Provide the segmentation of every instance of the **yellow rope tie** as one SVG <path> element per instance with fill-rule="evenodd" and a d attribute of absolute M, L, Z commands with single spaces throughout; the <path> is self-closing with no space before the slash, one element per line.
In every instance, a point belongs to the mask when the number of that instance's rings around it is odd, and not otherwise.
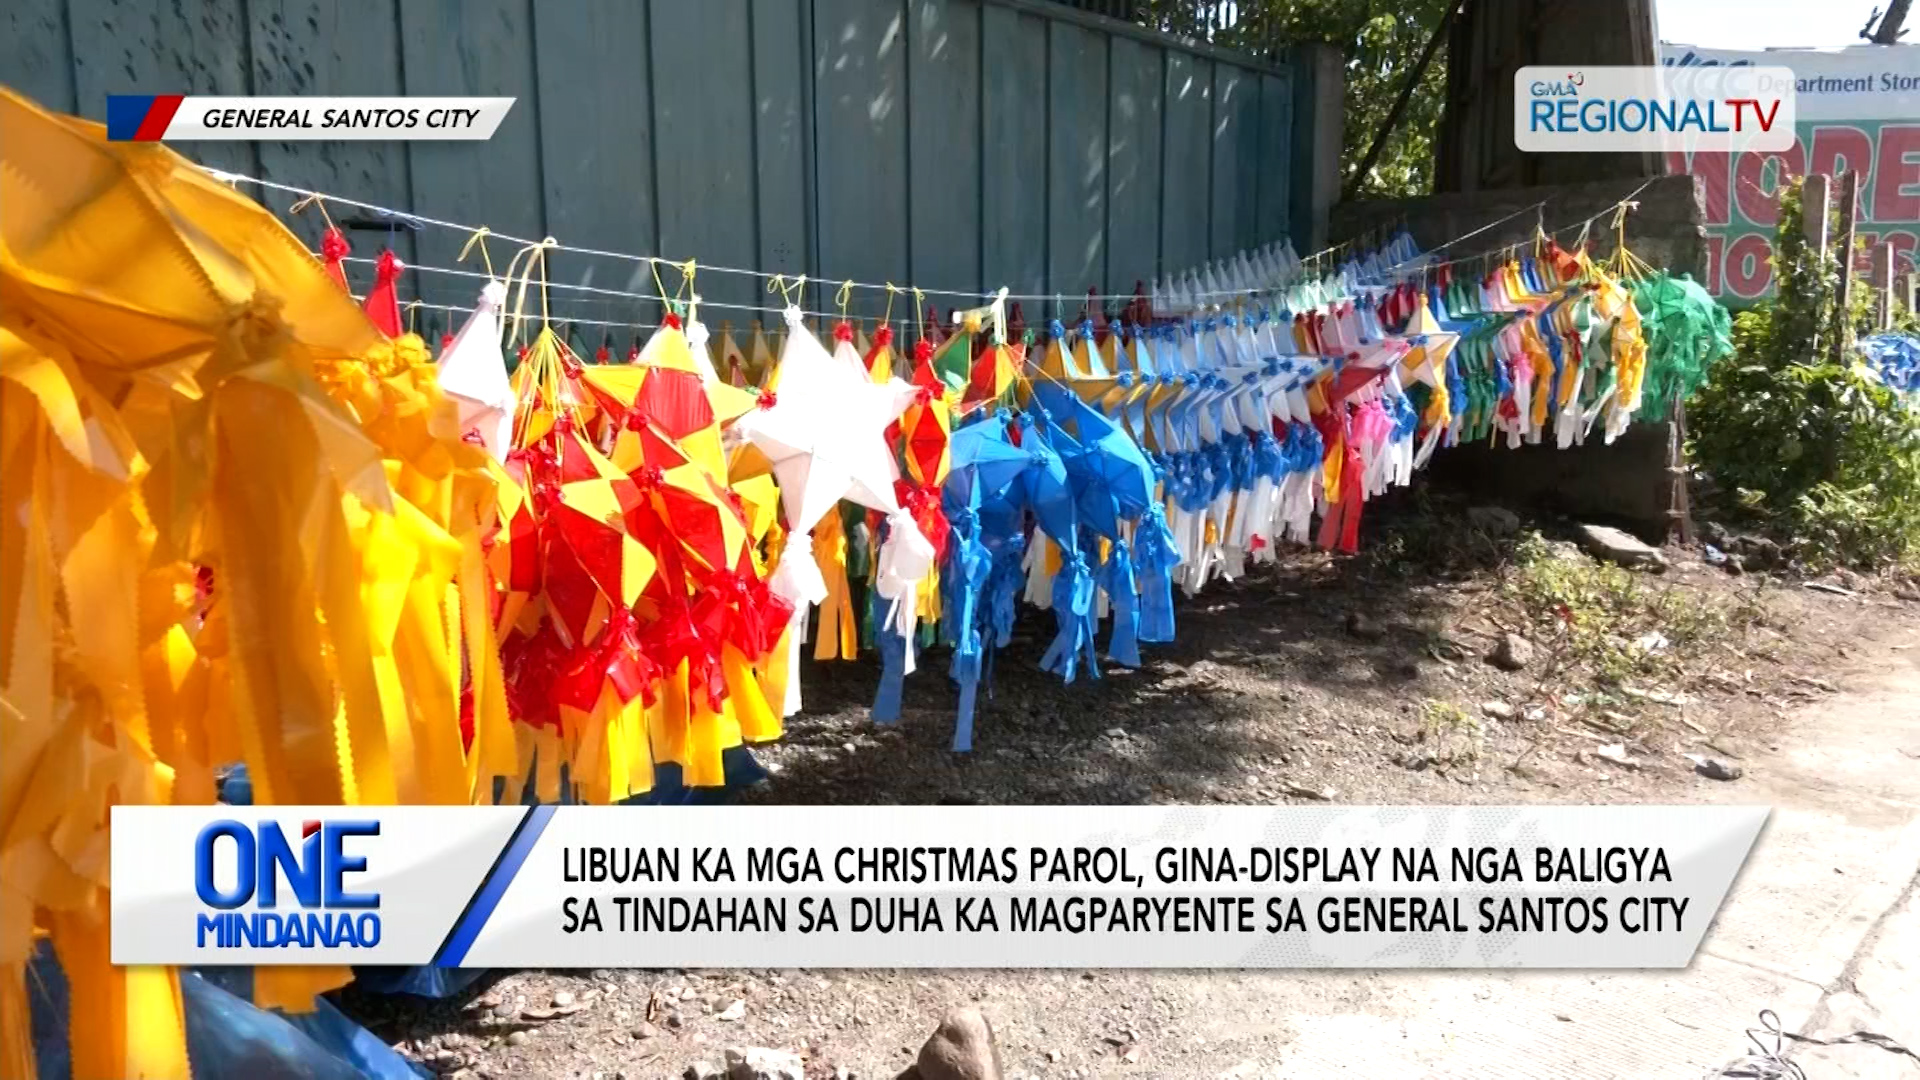
<path fill-rule="evenodd" d="M 518 343 L 524 321 L 524 304 L 528 287 L 531 282 L 536 261 L 540 270 L 541 321 L 544 329 L 549 320 L 545 251 L 557 246 L 557 241 L 550 236 L 537 243 L 527 245 L 518 251 L 508 266 L 506 278 L 510 288 L 519 270 L 519 286 L 510 318 L 512 329 L 508 336 L 509 343 Z M 521 267 L 522 257 L 527 260 L 525 266 Z"/>
<path fill-rule="evenodd" d="M 289 214 L 297 215 L 310 206 L 318 210 L 322 217 L 324 222 L 329 229 L 336 228 L 324 205 L 325 199 L 320 193 L 312 192 L 294 203 L 289 208 Z"/>
<path fill-rule="evenodd" d="M 700 299 L 695 290 L 694 285 L 697 268 L 695 260 L 690 259 L 679 266 L 682 274 L 681 292 L 686 298 L 688 323 L 692 322 Z"/>
<path fill-rule="evenodd" d="M 772 293 L 778 293 L 787 307 L 795 307 L 792 294 L 795 289 L 801 290 L 804 297 L 804 289 L 807 279 L 805 275 L 799 275 L 794 282 L 789 283 L 784 274 L 774 274 L 769 281 L 767 292 Z"/>
<path fill-rule="evenodd" d="M 456 261 L 465 261 L 474 247 L 478 245 L 487 273 L 491 279 L 495 276 L 489 253 L 484 240 L 490 233 L 490 229 L 484 225 L 475 230 L 463 246 Z"/>
<path fill-rule="evenodd" d="M 656 290 L 662 302 L 664 309 L 671 312 L 674 298 L 669 296 L 665 288 L 659 270 L 660 258 L 649 258 L 647 262 L 656 286 Z"/>

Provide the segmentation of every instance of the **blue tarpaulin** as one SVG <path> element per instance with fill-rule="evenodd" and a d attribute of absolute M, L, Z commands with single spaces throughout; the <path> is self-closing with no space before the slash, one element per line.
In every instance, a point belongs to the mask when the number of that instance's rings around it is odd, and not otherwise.
<path fill-rule="evenodd" d="M 1920 393 L 1920 335 L 1888 332 L 1864 337 L 1858 340 L 1857 347 L 1870 367 L 1890 386 L 1909 393 Z"/>
<path fill-rule="evenodd" d="M 186 1017 L 188 1056 L 195 1080 L 418 1080 L 433 1075 L 408 1061 L 379 1038 L 320 998 L 314 1012 L 290 1016 L 251 1005 L 252 977 L 251 968 L 212 968 L 182 973 L 180 982 Z M 49 943 L 42 941 L 27 969 L 31 1022 L 39 1080 L 90 1080 L 72 1076 L 68 1020 L 71 1008 L 66 977 Z"/>

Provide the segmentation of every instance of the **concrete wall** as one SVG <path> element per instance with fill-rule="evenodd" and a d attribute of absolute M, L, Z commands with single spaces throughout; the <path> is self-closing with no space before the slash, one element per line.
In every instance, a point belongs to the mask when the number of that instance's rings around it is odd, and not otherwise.
<path fill-rule="evenodd" d="M 1543 0 L 1477 0 L 1463 9 L 1449 33 L 1447 105 L 1436 155 L 1435 191 L 1474 192 L 1516 187 L 1656 176 L 1666 172 L 1662 155 L 1651 153 L 1522 153 L 1514 144 L 1515 76 L 1520 67 L 1538 65 L 1567 72 L 1602 65 L 1650 65 L 1657 62 L 1652 0 L 1607 0 L 1603 3 L 1572 3 Z"/>
<path fill-rule="evenodd" d="M 1671 474 L 1667 472 L 1669 425 L 1663 416 L 1637 424 L 1611 447 L 1596 441 L 1580 448 L 1463 446 L 1435 453 L 1428 481 L 1465 490 L 1488 502 L 1546 507 L 1628 528 L 1654 543 L 1664 538 L 1669 525 Z M 1641 185 L 1633 180 L 1340 204 L 1332 212 L 1332 235 L 1336 242 L 1382 226 L 1405 225 L 1425 250 L 1545 199 L 1541 213 L 1527 212 L 1464 241 L 1452 253 L 1456 258 L 1529 241 L 1541 220 L 1552 230 L 1573 222 L 1575 228 L 1560 234 L 1561 243 L 1572 246 L 1582 218 L 1600 213 Z M 1654 267 L 1703 278 L 1707 255 L 1702 197 L 1692 176 L 1654 178 L 1633 200 L 1639 204 L 1625 219 L 1627 248 Z M 1594 222 L 1591 235 L 1597 255 L 1611 254 L 1615 245 L 1610 212 Z"/>
<path fill-rule="evenodd" d="M 1479 444 L 1435 451 L 1423 482 L 1470 494 L 1479 503 L 1566 513 L 1586 522 L 1616 525 L 1656 545 L 1665 539 L 1670 523 L 1671 474 L 1667 472 L 1670 423 L 1636 423 L 1610 447 L 1599 442 L 1597 433 L 1588 445 L 1559 450 L 1547 445 L 1510 449 Z"/>

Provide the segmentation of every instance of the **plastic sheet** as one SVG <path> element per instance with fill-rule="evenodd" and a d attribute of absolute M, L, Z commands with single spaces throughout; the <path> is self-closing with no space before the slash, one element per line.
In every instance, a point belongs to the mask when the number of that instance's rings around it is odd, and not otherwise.
<path fill-rule="evenodd" d="M 1910 393 L 1920 394 L 1920 336 L 1903 333 L 1883 333 L 1860 338 L 1856 346 L 1869 366 L 1891 387 Z"/>
<path fill-rule="evenodd" d="M 252 990 L 251 968 L 214 968 L 184 973 L 180 978 L 187 1025 L 187 1044 L 194 1080 L 418 1080 L 431 1075 L 403 1058 L 381 1040 L 320 998 L 313 1013 L 291 1016 L 259 1009 L 246 1000 Z M 28 978 L 33 1039 L 39 1080 L 86 1080 L 72 1076 L 68 1021 L 71 1008 L 66 977 L 49 943 L 42 941 L 29 965 Z"/>

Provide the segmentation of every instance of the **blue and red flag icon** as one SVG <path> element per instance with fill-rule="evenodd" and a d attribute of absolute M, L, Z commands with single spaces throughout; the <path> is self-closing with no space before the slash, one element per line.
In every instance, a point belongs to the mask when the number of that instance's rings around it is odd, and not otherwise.
<path fill-rule="evenodd" d="M 186 95 L 176 94 L 150 95 L 110 95 L 107 100 L 107 136 L 110 141 L 161 141 Z"/>

